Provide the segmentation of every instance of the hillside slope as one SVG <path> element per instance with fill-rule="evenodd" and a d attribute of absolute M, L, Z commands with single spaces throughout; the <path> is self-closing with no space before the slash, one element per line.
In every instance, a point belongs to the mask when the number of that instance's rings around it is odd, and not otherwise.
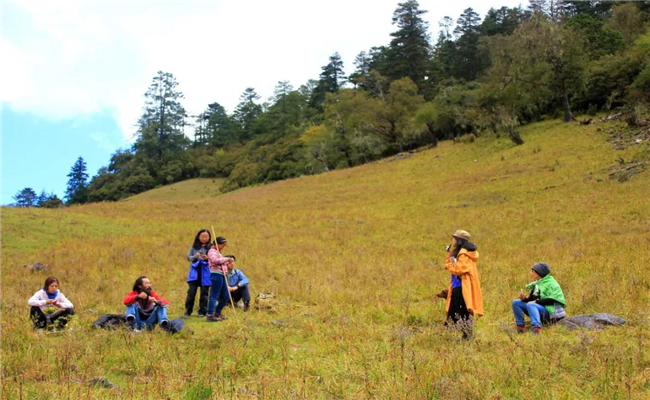
<path fill-rule="evenodd" d="M 209 398 L 299 398 L 312 399 L 405 398 L 487 399 L 512 398 L 583 399 L 646 398 L 649 390 L 650 282 L 648 275 L 650 236 L 650 173 L 642 173 L 623 183 L 607 178 L 618 157 L 629 158 L 635 149 L 616 151 L 595 126 L 566 125 L 555 120 L 522 128 L 525 145 L 515 146 L 505 139 L 483 138 L 472 144 L 441 143 L 439 147 L 399 160 L 382 162 L 220 195 L 183 201 L 103 203 L 58 210 L 2 210 L 2 398 L 18 398 L 22 394 L 50 393 L 50 398 Z M 184 258 L 198 228 L 212 226 L 229 241 L 225 253 L 232 253 L 251 280 L 252 293 L 273 292 L 278 300 L 276 311 L 228 312 L 229 320 L 212 325 L 193 317 L 187 322 L 196 331 L 192 337 L 96 331 L 86 328 L 101 313 L 122 311 L 121 300 L 139 275 L 149 275 L 156 290 L 171 301 L 170 316 L 182 315 L 186 289 L 187 263 Z M 566 293 L 569 314 L 608 312 L 627 318 L 628 326 L 597 332 L 571 332 L 561 327 L 546 328 L 540 337 L 515 334 L 509 303 L 530 279 L 529 270 L 535 261 L 546 261 Z M 444 304 L 432 296 L 448 285 L 449 275 L 443 268 L 444 248 L 455 228 L 471 231 L 481 254 L 479 263 L 486 313 L 477 323 L 475 341 L 461 344 L 458 333 L 443 329 Z M 40 336 L 28 327 L 26 299 L 43 284 L 45 273 L 24 274 L 25 261 L 50 263 L 51 273 L 62 280 L 62 291 L 74 302 L 78 313 L 71 330 L 60 336 Z M 108 391 L 75 383 L 103 375 L 121 387 Z M 41 369 L 46 362 L 54 368 L 46 374 Z"/>
<path fill-rule="evenodd" d="M 189 200 L 199 198 L 206 198 L 216 196 L 220 194 L 220 189 L 223 179 L 211 178 L 195 178 L 156 188 L 130 197 L 121 201 L 126 202 L 144 202 L 167 201 L 178 201 Z"/>

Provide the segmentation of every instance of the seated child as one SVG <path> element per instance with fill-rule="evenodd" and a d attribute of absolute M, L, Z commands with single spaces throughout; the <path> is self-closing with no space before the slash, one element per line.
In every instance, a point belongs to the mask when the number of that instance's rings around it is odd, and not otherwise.
<path fill-rule="evenodd" d="M 518 332 L 521 333 L 525 332 L 525 327 L 524 314 L 529 316 L 531 323 L 532 333 L 537 334 L 541 332 L 542 323 L 547 324 L 557 322 L 566 316 L 565 308 L 566 302 L 563 292 L 557 281 L 551 275 L 550 267 L 545 263 L 539 262 L 534 264 L 531 270 L 531 275 L 535 281 L 526 285 L 526 290 L 531 289 L 527 298 L 522 290 L 519 296 L 519 300 L 512 301 L 512 307 Z"/>
<path fill-rule="evenodd" d="M 230 288 L 230 292 L 233 302 L 236 303 L 243 299 L 244 307 L 244 311 L 249 311 L 250 299 L 251 299 L 248 285 L 249 281 L 248 279 L 241 270 L 235 269 L 235 265 L 236 259 L 234 255 L 227 255 L 225 256 L 231 260 L 227 263 L 228 273 L 228 281 Z"/>

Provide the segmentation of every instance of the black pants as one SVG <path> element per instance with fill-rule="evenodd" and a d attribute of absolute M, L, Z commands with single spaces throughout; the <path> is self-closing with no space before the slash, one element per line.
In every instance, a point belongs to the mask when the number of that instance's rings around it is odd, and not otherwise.
<path fill-rule="evenodd" d="M 249 290 L 248 285 L 246 285 L 242 287 L 232 292 L 231 291 L 231 296 L 234 303 L 236 303 L 240 300 L 243 300 L 245 304 L 249 304 L 251 299 Z"/>
<path fill-rule="evenodd" d="M 40 307 L 31 307 L 30 312 L 30 318 L 33 322 L 36 329 L 44 329 L 49 327 L 56 323 L 55 327 L 59 329 L 63 329 L 71 317 L 74 313 L 74 310 L 72 308 L 68 309 L 63 309 L 56 312 L 47 316 L 41 311 Z"/>
<path fill-rule="evenodd" d="M 187 296 L 185 304 L 185 315 L 191 315 L 193 310 L 197 290 L 200 286 L 199 308 L 198 313 L 201 315 L 206 315 L 208 307 L 208 302 L 209 296 L 210 286 L 201 286 L 199 280 L 188 282 L 188 289 Z"/>
<path fill-rule="evenodd" d="M 452 295 L 451 293 L 450 306 L 447 315 L 446 325 L 459 330 L 463 333 L 463 339 L 468 339 L 472 332 L 472 317 L 467 308 L 462 293 L 462 287 L 452 289 Z"/>

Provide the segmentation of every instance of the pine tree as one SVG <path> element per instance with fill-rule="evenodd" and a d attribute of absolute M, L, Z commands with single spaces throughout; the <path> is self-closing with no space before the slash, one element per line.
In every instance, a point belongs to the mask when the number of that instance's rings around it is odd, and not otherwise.
<path fill-rule="evenodd" d="M 380 72 L 391 80 L 395 80 L 408 77 L 422 90 L 427 73 L 430 51 L 430 47 L 428 31 L 428 24 L 422 17 L 427 11 L 419 9 L 419 3 L 415 0 L 409 0 L 399 4 L 393 15 L 392 23 L 398 27 L 397 31 L 391 33 L 392 39 L 389 46 L 386 50 L 386 59 Z"/>
<path fill-rule="evenodd" d="M 145 110 L 138 122 L 138 139 L 133 147 L 141 158 L 145 158 L 150 167 L 152 175 L 159 169 L 166 155 L 177 153 L 185 149 L 190 142 L 184 134 L 185 121 L 187 114 L 179 101 L 184 97 L 183 93 L 177 90 L 178 84 L 173 74 L 158 71 L 145 95 Z"/>
<path fill-rule="evenodd" d="M 479 50 L 480 26 L 480 16 L 471 8 L 466 8 L 457 21 L 457 25 L 453 32 L 458 38 L 455 43 L 456 55 L 454 65 L 455 77 L 464 79 L 468 81 L 475 80 L 482 71 L 487 67 L 488 63 L 483 57 Z"/>
<path fill-rule="evenodd" d="M 12 197 L 15 201 L 17 206 L 22 207 L 31 207 L 37 205 L 37 201 L 38 197 L 35 191 L 31 188 L 24 188 L 18 192 Z"/>
<path fill-rule="evenodd" d="M 343 63 L 338 52 L 329 57 L 329 63 L 323 67 L 318 83 L 312 94 L 310 101 L 310 106 L 319 110 L 322 110 L 326 93 L 335 93 L 345 84 L 346 80 L 343 68 Z"/>
<path fill-rule="evenodd" d="M 240 139 L 242 141 L 250 139 L 253 135 L 253 125 L 256 119 L 263 111 L 262 106 L 256 103 L 255 101 L 260 99 L 260 97 L 252 87 L 247 87 L 240 97 L 240 102 L 237 106 L 234 113 L 234 119 L 240 126 L 242 131 Z"/>
<path fill-rule="evenodd" d="M 72 167 L 70 173 L 67 175 L 69 178 L 66 191 L 67 204 L 83 204 L 87 202 L 88 196 L 88 185 L 87 181 L 88 177 L 86 164 L 82 157 L 80 156 Z"/>

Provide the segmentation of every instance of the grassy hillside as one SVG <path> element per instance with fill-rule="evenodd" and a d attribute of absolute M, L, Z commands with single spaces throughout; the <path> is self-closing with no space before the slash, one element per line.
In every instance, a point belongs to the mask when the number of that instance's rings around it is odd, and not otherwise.
<path fill-rule="evenodd" d="M 637 149 L 615 151 L 602 129 L 550 121 L 523 128 L 524 146 L 513 146 L 507 139 L 483 138 L 472 144 L 447 143 L 404 159 L 286 181 L 211 197 L 179 201 L 96 204 L 59 210 L 2 210 L 2 398 L 187 399 L 227 398 L 290 399 L 499 399 L 522 398 L 565 399 L 646 399 L 650 390 L 650 280 L 646 271 L 650 263 L 650 173 L 639 174 L 623 184 L 607 177 L 618 156 L 628 160 Z M 90 330 L 88 326 L 101 313 L 122 312 L 122 299 L 138 275 L 149 275 L 156 290 L 171 301 L 171 318 L 182 315 L 188 265 L 184 258 L 198 228 L 212 226 L 230 241 L 227 249 L 250 278 L 252 292 L 273 291 L 279 302 L 276 312 L 256 311 L 246 313 L 227 311 L 228 321 L 210 324 L 196 318 L 189 319 L 194 335 L 139 334 Z M 540 336 L 516 335 L 509 304 L 530 277 L 530 265 L 541 260 L 548 262 L 567 296 L 569 314 L 611 312 L 629 320 L 627 326 L 596 332 L 571 332 L 562 327 L 546 328 Z M 433 295 L 448 285 L 449 275 L 443 268 L 443 253 L 451 232 L 460 228 L 471 232 L 479 247 L 485 314 L 476 325 L 476 339 L 470 343 L 459 342 L 459 334 L 443 329 L 444 304 Z M 70 329 L 61 335 L 40 335 L 29 328 L 26 301 L 42 284 L 47 273 L 24 273 L 22 266 L 26 261 L 47 263 L 78 311 Z M 119 389 L 101 389 L 81 383 L 102 376 L 119 385 Z"/>
<path fill-rule="evenodd" d="M 220 189 L 223 179 L 211 178 L 196 178 L 164 186 L 141 193 L 123 200 L 125 202 L 145 202 L 174 201 L 189 200 L 199 198 L 207 198 L 216 196 L 220 194 Z"/>

